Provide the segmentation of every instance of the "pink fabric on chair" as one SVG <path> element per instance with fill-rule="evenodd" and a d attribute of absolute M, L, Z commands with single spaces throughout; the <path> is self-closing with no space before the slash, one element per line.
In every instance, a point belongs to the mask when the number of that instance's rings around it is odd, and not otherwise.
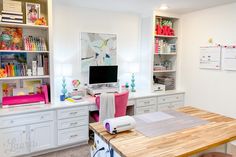
<path fill-rule="evenodd" d="M 115 94 L 115 117 L 125 116 L 126 114 L 126 110 L 128 101 L 128 97 L 129 93 L 128 91 L 126 92 Z M 91 113 L 93 114 L 91 115 L 93 119 L 97 122 L 99 121 L 99 113 L 97 112 L 93 112 L 95 113 Z M 96 104 L 99 110 L 100 107 L 100 98 L 98 95 L 95 100 Z"/>

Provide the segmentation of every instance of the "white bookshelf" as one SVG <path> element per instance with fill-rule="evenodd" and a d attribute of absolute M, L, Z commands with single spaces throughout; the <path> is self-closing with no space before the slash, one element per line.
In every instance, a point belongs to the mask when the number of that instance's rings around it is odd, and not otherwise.
<path fill-rule="evenodd" d="M 176 88 L 177 62 L 177 57 L 178 37 L 178 27 L 179 19 L 173 16 L 160 15 L 156 12 L 154 13 L 153 22 L 153 54 L 152 75 L 152 81 L 151 85 L 152 87 L 154 83 L 159 83 L 154 81 L 153 77 L 154 78 L 165 78 L 165 77 L 174 79 L 174 91 Z M 158 20 L 161 20 L 159 19 L 165 20 L 169 20 L 172 22 L 174 31 L 176 33 L 173 35 L 162 35 L 156 34 L 156 25 Z M 164 50 L 160 48 L 159 42 L 161 41 L 171 45 L 175 45 L 176 51 L 170 52 L 166 51 L 162 51 Z M 156 43 L 158 43 L 158 52 L 156 52 L 156 47 L 157 49 Z M 154 70 L 158 68 L 160 68 L 163 70 Z"/>
<path fill-rule="evenodd" d="M 13 28 L 22 28 L 22 37 L 27 36 L 40 37 L 45 39 L 47 47 L 47 51 L 38 51 L 16 50 L 0 50 L 0 55 L 4 53 L 4 55 L 15 53 L 26 53 L 27 57 L 27 69 L 30 69 L 32 66 L 32 60 L 35 60 L 35 57 L 39 55 L 44 56 L 46 55 L 48 58 L 48 63 L 47 67 L 49 68 L 49 74 L 44 75 L 40 76 L 20 76 L 10 77 L 0 78 L 0 85 L 5 82 L 16 81 L 16 80 L 20 82 L 21 88 L 22 86 L 22 81 L 26 80 L 41 79 L 43 83 L 44 83 L 48 84 L 51 92 L 51 98 L 50 98 L 52 101 L 53 94 L 52 89 L 53 81 L 53 77 L 51 73 L 53 69 L 51 65 L 53 65 L 52 60 L 53 62 L 52 55 L 53 50 L 52 45 L 53 40 L 52 39 L 52 22 L 51 24 L 52 18 L 52 1 L 50 0 L 38 0 L 33 2 L 35 3 L 39 3 L 40 5 L 40 17 L 44 17 L 47 22 L 47 26 L 41 25 L 26 24 L 26 11 L 25 7 L 27 2 L 32 2 L 34 1 L 22 0 L 16 0 L 22 2 L 22 9 L 23 15 L 24 21 L 23 19 L 24 24 L 12 23 L 4 22 L 0 22 L 0 28 L 4 28 L 8 27 Z M 0 0 L 0 6 L 3 4 L 3 0 Z M 1 107 L 2 98 L 0 98 L 0 107 Z M 0 97 L 2 96 L 2 91 L 0 91 Z M 0 11 L 2 11 L 2 7 L 1 6 L 0 9 Z"/>

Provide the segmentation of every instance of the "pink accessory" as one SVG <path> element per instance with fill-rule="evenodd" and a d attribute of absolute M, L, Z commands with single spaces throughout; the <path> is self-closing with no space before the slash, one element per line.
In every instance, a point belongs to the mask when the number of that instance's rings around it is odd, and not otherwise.
<path fill-rule="evenodd" d="M 115 94 L 115 117 L 119 117 L 127 115 L 126 114 L 126 110 L 128 101 L 128 97 L 129 93 L 127 90 L 126 92 Z M 91 113 L 93 114 L 91 115 L 93 119 L 97 122 L 99 121 L 99 112 L 93 112 L 95 113 Z M 100 96 L 97 96 L 95 100 L 96 104 L 99 110 L 100 106 Z"/>
<path fill-rule="evenodd" d="M 48 92 L 47 85 L 42 85 L 42 93 L 40 94 L 27 95 L 19 96 L 15 96 L 3 97 L 2 100 L 2 107 L 18 105 L 21 105 L 33 103 L 45 102 L 43 103 L 47 104 L 49 103 Z"/>

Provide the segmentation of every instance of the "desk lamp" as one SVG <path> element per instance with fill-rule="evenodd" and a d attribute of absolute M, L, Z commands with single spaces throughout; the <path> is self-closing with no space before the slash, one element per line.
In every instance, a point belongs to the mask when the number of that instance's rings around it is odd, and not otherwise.
<path fill-rule="evenodd" d="M 65 100 L 66 96 L 68 91 L 66 87 L 67 86 L 66 83 L 66 77 L 68 77 L 72 75 L 72 65 L 70 64 L 62 64 L 60 70 L 60 71 L 62 78 L 62 82 L 61 86 L 62 86 L 61 92 L 62 94 L 60 100 L 63 101 Z"/>
<path fill-rule="evenodd" d="M 136 92 L 135 87 L 135 73 L 138 73 L 139 71 L 139 64 L 135 63 L 130 63 L 129 66 L 129 72 L 132 73 L 131 80 L 131 85 L 130 83 L 131 88 L 131 92 Z"/>

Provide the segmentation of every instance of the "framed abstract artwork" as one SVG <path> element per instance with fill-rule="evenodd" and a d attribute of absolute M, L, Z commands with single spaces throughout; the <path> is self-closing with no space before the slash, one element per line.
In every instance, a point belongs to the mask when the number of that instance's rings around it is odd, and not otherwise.
<path fill-rule="evenodd" d="M 89 66 L 110 65 L 116 65 L 117 63 L 117 36 L 114 34 L 91 33 L 90 33 L 82 32 L 81 35 L 81 63 L 82 63 L 81 67 L 82 67 L 81 71 L 84 72 L 88 72 L 89 68 Z"/>

